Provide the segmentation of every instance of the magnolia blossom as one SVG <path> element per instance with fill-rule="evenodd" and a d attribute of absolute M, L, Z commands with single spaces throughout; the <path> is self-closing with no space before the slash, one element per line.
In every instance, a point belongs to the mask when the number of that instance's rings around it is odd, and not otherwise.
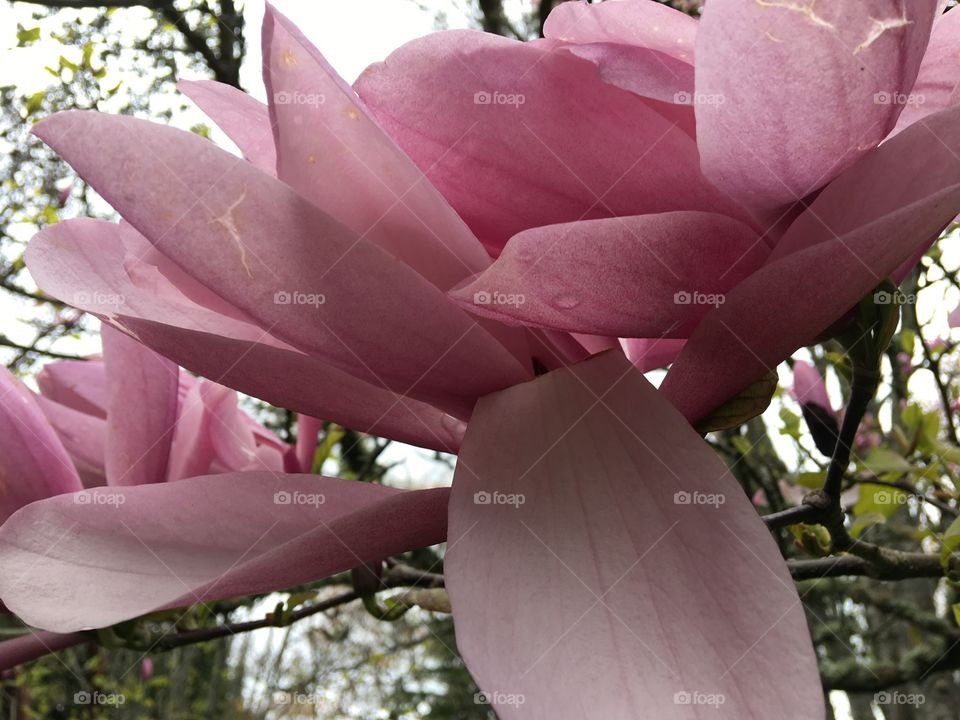
<path fill-rule="evenodd" d="M 690 426 L 823 333 L 886 277 L 903 271 L 960 210 L 960 112 L 939 88 L 960 78 L 954 10 L 938 21 L 936 1 L 844 0 L 828 4 L 711 0 L 699 22 L 648 0 L 563 5 L 550 16 L 544 41 L 522 43 L 468 31 L 439 32 L 407 44 L 349 87 L 290 22 L 268 7 L 262 41 L 268 105 L 215 82 L 180 85 L 242 150 L 242 160 L 195 135 L 133 118 L 70 112 L 43 121 L 34 130 L 124 217 L 120 225 L 80 218 L 48 227 L 31 242 L 26 261 L 40 287 L 195 373 L 300 413 L 459 456 L 452 488 L 410 492 L 301 474 L 240 471 L 230 452 L 217 458 L 231 472 L 157 484 L 174 454 L 144 443 L 168 423 L 177 386 L 156 372 L 130 384 L 142 402 L 124 407 L 124 393 L 108 394 L 130 436 L 108 441 L 104 473 L 132 482 L 39 500 L 16 511 L 0 529 L 0 598 L 29 624 L 63 633 L 117 623 L 157 609 L 289 587 L 447 539 L 444 567 L 461 653 L 502 718 L 706 717 L 722 704 L 725 718 L 823 718 L 823 696 L 802 606 L 777 547 L 732 474 Z M 675 360 L 660 393 L 638 370 Z M 46 496 L 78 488 L 75 475 L 53 476 Z M 308 469 L 309 449 L 300 447 L 294 467 Z"/>

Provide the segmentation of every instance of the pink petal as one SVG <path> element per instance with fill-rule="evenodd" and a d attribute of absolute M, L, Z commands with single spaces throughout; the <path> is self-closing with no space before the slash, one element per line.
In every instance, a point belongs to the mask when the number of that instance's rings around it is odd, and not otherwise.
<path fill-rule="evenodd" d="M 123 324 L 125 330 L 135 332 L 142 342 L 192 371 L 276 405 L 332 420 L 348 427 L 439 450 L 456 451 L 463 431 L 462 423 L 425 404 L 390 392 L 380 385 L 368 383 L 289 347 L 246 319 L 243 313 L 220 300 L 213 310 L 190 299 L 212 300 L 192 286 L 187 288 L 190 298 L 169 280 L 171 269 L 164 267 L 163 272 L 132 255 L 126 244 L 132 237 L 123 227 L 100 221 L 80 219 L 58 223 L 45 229 L 32 240 L 26 252 L 27 264 L 36 282 L 47 292 L 88 311 Z M 79 404 L 76 395 L 103 386 L 103 370 L 72 365 L 69 371 L 58 362 L 40 374 L 40 387 L 56 392 L 49 396 L 58 401 Z M 94 395 L 97 399 L 105 392 L 99 389 Z"/>
<path fill-rule="evenodd" d="M 923 118 L 920 123 L 887 142 L 825 188 L 802 214 L 794 221 L 775 247 L 768 261 L 773 262 L 792 253 L 824 241 L 835 239 L 866 225 L 886 213 L 918 203 L 923 203 L 960 179 L 960 161 L 954 153 L 960 151 L 960 131 L 956 126 L 960 119 L 960 110 L 952 109 Z M 918 240 L 917 250 L 927 249 L 930 237 L 936 237 L 942 228 L 937 228 L 934 234 Z"/>
<path fill-rule="evenodd" d="M 694 49 L 698 23 L 694 18 L 667 6 L 652 2 L 615 2 L 592 4 L 570 2 L 558 5 L 549 15 L 544 25 L 544 37 L 575 43 L 614 43 L 657 51 L 665 56 L 675 58 L 692 65 L 694 61 Z"/>
<path fill-rule="evenodd" d="M 679 212 L 569 223 L 528 230 L 512 238 L 494 265 L 465 287 L 451 294 L 465 307 L 476 313 L 510 322 L 574 332 L 625 337 L 683 337 L 717 304 L 723 302 L 723 295 L 763 264 L 770 251 L 753 230 L 732 218 L 708 213 Z"/>
<path fill-rule="evenodd" d="M 697 37 L 696 87 L 697 135 L 705 175 L 763 216 L 775 220 L 781 207 L 798 200 L 831 180 L 881 141 L 893 128 L 903 106 L 882 101 L 883 96 L 908 94 L 917 75 L 935 14 L 936 0 L 835 2 L 744 0 L 716 0 L 705 7 Z"/>
<path fill-rule="evenodd" d="M 948 318 L 948 323 L 951 328 L 955 328 L 960 327 L 960 304 L 949 313 Z"/>
<path fill-rule="evenodd" d="M 476 681 L 492 700 L 501 719 L 582 717 L 700 719 L 708 717 L 783 719 L 823 717 L 823 700 L 816 661 L 802 606 L 779 550 L 737 482 L 703 440 L 624 357 L 610 353 L 485 398 L 478 404 L 460 457 L 451 497 L 449 547 L 445 567 L 460 651 Z M 720 707 L 703 704 L 707 695 L 722 698 Z M 684 704 L 684 692 L 703 700 Z"/>
<path fill-rule="evenodd" d="M 135 485 L 165 481 L 178 406 L 179 368 L 173 363 L 105 323 L 101 328 L 108 393 L 108 404 L 105 466 L 107 481 L 109 485 Z"/>
<path fill-rule="evenodd" d="M 194 134 L 132 118 L 74 111 L 56 115 L 35 126 L 33 131 L 72 163 L 81 175 L 161 252 L 215 293 L 250 316 L 273 335 L 364 380 L 384 383 L 390 389 L 430 400 L 466 416 L 476 397 L 525 379 L 531 374 L 498 342 L 417 273 L 351 231 L 280 182 Z"/>
<path fill-rule="evenodd" d="M 19 508 L 40 499 L 63 493 L 70 493 L 82 488 L 82 484 L 67 452 L 40 409 L 32 393 L 5 368 L 0 367 L 0 522 L 4 521 Z"/>
<path fill-rule="evenodd" d="M 176 86 L 211 118 L 240 149 L 246 159 L 268 174 L 276 174 L 277 162 L 270 116 L 267 106 L 240 90 L 224 83 L 213 81 L 191 81 L 182 80 Z"/>
<path fill-rule="evenodd" d="M 566 54 L 477 32 L 454 31 L 432 34 L 403 46 L 382 63 L 370 67 L 354 85 L 377 119 L 439 189 L 493 254 L 497 254 L 510 237 L 528 228 L 579 220 L 680 210 L 720 211 L 730 215 L 742 212 L 702 177 L 693 139 L 644 100 L 603 83 L 592 64 Z"/>
<path fill-rule="evenodd" d="M 53 428 L 71 458 L 85 488 L 106 485 L 106 472 L 104 464 L 107 423 L 102 418 L 84 413 L 40 395 L 36 398 L 38 405 Z M 45 368 L 58 363 L 52 363 Z"/>
<path fill-rule="evenodd" d="M 909 94 L 898 97 L 891 97 L 892 101 L 899 102 L 903 107 L 896 129 L 898 133 L 915 122 L 933 113 L 947 108 L 958 101 L 955 92 L 960 84 L 960 13 L 954 8 L 941 16 L 935 26 L 915 84 Z"/>
<path fill-rule="evenodd" d="M 29 633 L 19 637 L 0 642 L 0 672 L 4 671 L 47 655 L 88 641 L 87 637 L 81 634 L 60 634 L 43 631 L 30 631 Z"/>
<path fill-rule="evenodd" d="M 296 452 L 301 472 L 311 473 L 318 443 L 318 434 L 322 430 L 324 421 L 301 413 L 297 419 L 297 429 Z"/>
<path fill-rule="evenodd" d="M 627 356 L 641 372 L 645 372 L 664 367 L 674 361 L 681 351 L 687 340 L 658 338 L 650 339 L 625 339 L 621 341 Z"/>
<path fill-rule="evenodd" d="M 86 414 L 105 419 L 107 403 L 106 380 L 103 368 L 103 362 L 99 360 L 66 360 L 44 365 L 37 377 L 37 383 L 43 396 L 60 404 Z M 77 306 L 82 307 L 84 298 L 80 298 Z"/>
<path fill-rule="evenodd" d="M 834 411 L 830 401 L 823 378 L 815 367 L 805 361 L 799 360 L 793 364 L 793 380 L 792 397 L 801 405 L 809 403 L 818 405 L 832 415 Z"/>
<path fill-rule="evenodd" d="M 557 50 L 568 52 L 594 64 L 605 82 L 643 97 L 671 104 L 692 106 L 694 93 L 694 70 L 693 65 L 645 48 L 609 43 L 559 45 Z M 688 122 L 693 123 L 695 114 L 690 106 L 687 110 L 689 115 Z"/>
<path fill-rule="evenodd" d="M 402 260 L 443 290 L 485 268 L 490 262 L 481 244 L 423 174 L 370 116 L 351 87 L 341 79 L 312 44 L 286 18 L 268 5 L 263 28 L 264 75 L 276 139 L 279 178 L 352 230 Z"/>
<path fill-rule="evenodd" d="M 695 422 L 760 378 L 802 346 L 811 343 L 952 220 L 960 210 L 960 107 L 926 118 L 883 145 L 823 191 L 782 240 L 768 264 L 727 295 L 725 304 L 707 316 L 691 337 L 663 383 L 662 390 L 690 421 Z M 775 260 L 782 248 L 804 247 Z M 795 227 L 809 228 L 810 235 L 801 234 Z"/>
<path fill-rule="evenodd" d="M 33 626 L 64 632 L 111 625 L 152 611 L 296 586 L 401 552 L 441 542 L 445 538 L 447 489 L 402 492 L 378 485 L 313 476 L 255 472 L 207 476 L 177 482 L 90 490 L 76 497 L 54 498 L 26 507 L 0 527 L 0 596 L 9 609 Z"/>

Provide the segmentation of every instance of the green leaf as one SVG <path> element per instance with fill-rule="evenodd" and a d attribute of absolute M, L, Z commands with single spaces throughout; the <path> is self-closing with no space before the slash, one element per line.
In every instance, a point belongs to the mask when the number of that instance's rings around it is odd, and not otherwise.
<path fill-rule="evenodd" d="M 19 24 L 17 26 L 18 30 L 16 35 L 18 44 L 18 47 L 24 47 L 40 39 L 41 32 L 40 27 L 27 29 Z"/>
<path fill-rule="evenodd" d="M 77 72 L 79 68 L 78 65 L 72 62 L 64 56 L 62 54 L 59 58 L 59 66 L 70 70 L 73 72 Z"/>
<path fill-rule="evenodd" d="M 697 429 L 701 434 L 710 432 L 738 427 L 753 418 L 763 413 L 770 404 L 778 383 L 778 376 L 775 370 L 769 372 L 762 378 L 748 387 L 742 392 L 719 408 L 711 415 L 698 424 Z"/>
<path fill-rule="evenodd" d="M 878 447 L 872 449 L 862 463 L 865 468 L 877 476 L 883 476 L 884 474 L 901 475 L 911 472 L 914 468 L 902 455 L 889 448 Z"/>
<path fill-rule="evenodd" d="M 911 355 L 914 353 L 916 338 L 916 333 L 907 327 L 900 332 L 900 344 L 903 351 Z"/>
<path fill-rule="evenodd" d="M 801 417 L 785 406 L 780 409 L 779 414 L 781 419 L 784 423 L 784 427 L 780 429 L 780 434 L 789 436 L 797 440 L 801 438 L 802 434 L 801 423 Z"/>
<path fill-rule="evenodd" d="M 28 117 L 42 107 L 43 101 L 45 97 L 45 91 L 41 90 L 33 94 L 27 99 L 26 106 L 26 111 Z"/>
<path fill-rule="evenodd" d="M 826 472 L 804 472 L 798 474 L 795 479 L 796 484 L 805 488 L 812 489 L 818 489 L 822 487 L 826 478 Z"/>
<path fill-rule="evenodd" d="M 960 545 L 960 518 L 956 518 L 951 524 L 942 536 L 941 559 L 941 563 L 945 570 L 949 571 L 951 563 L 950 560 L 952 554 Z"/>
<path fill-rule="evenodd" d="M 853 510 L 854 517 L 859 520 L 868 516 L 878 516 L 882 519 L 878 522 L 884 522 L 906 503 L 910 495 L 904 491 L 886 486 L 869 483 L 861 483 L 859 487 L 859 495 L 858 500 Z"/>
<path fill-rule="evenodd" d="M 830 554 L 831 546 L 831 539 L 828 530 L 821 525 L 798 524 L 789 527 L 790 532 L 794 536 L 796 545 L 807 553 L 816 557 L 825 557 Z"/>
<path fill-rule="evenodd" d="M 850 535 L 855 539 L 859 537 L 866 529 L 872 526 L 885 523 L 887 518 L 879 513 L 866 513 L 857 518 L 851 526 Z"/>

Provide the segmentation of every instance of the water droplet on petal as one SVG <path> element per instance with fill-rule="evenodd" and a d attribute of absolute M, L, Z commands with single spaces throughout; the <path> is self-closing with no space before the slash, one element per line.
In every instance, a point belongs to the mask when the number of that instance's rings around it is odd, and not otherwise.
<path fill-rule="evenodd" d="M 560 309 L 567 310 L 574 308 L 580 304 L 580 299 L 572 295 L 564 294 L 557 297 L 554 301 L 555 306 Z"/>

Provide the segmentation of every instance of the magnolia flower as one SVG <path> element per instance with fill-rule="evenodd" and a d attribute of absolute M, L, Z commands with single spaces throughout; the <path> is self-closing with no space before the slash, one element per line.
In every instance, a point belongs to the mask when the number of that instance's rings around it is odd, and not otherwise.
<path fill-rule="evenodd" d="M 694 699 L 712 698 L 730 718 L 822 718 L 823 698 L 802 606 L 775 544 L 729 471 L 690 426 L 841 318 L 885 277 L 902 272 L 960 210 L 960 112 L 940 89 L 957 71 L 954 10 L 936 23 L 936 1 L 845 0 L 829 4 L 711 0 L 700 23 L 642 0 L 590 6 L 560 4 L 543 41 L 526 44 L 473 32 L 436 33 L 406 45 L 349 88 L 289 21 L 268 8 L 263 43 L 268 106 L 214 82 L 182 86 L 243 150 L 240 160 L 198 136 L 135 119 L 84 112 L 54 116 L 35 129 L 125 218 L 121 224 L 76 219 L 47 228 L 31 243 L 26 260 L 40 286 L 197 374 L 294 410 L 417 445 L 460 453 L 452 488 L 410 492 L 301 474 L 239 472 L 62 494 L 21 507 L 0 529 L 0 598 L 28 623 L 62 633 L 118 623 L 154 610 L 289 587 L 447 539 L 444 567 L 460 648 L 473 675 L 503 717 L 701 717 L 712 711 Z M 121 416 L 137 427 L 106 456 L 126 459 L 165 423 L 171 384 L 131 383 L 145 400 Z M 618 350 L 585 357 L 615 344 L 614 337 L 630 338 L 628 353 L 678 354 L 660 394 Z M 157 451 L 130 470 L 139 478 L 158 477 L 165 453 Z M 54 474 L 47 485 L 76 487 L 76 477 Z M 909 95 L 929 89 L 923 108 Z"/>
<path fill-rule="evenodd" d="M 488 38 L 429 36 L 403 47 L 358 80 L 357 91 L 376 116 L 487 243 L 503 250 L 491 268 L 453 294 L 465 308 L 505 322 L 578 333 L 685 341 L 661 388 L 690 421 L 698 421 L 828 329 L 887 276 L 901 277 L 960 210 L 960 112 L 953 91 L 960 80 L 960 11 L 950 10 L 938 22 L 937 1 L 850 0 L 829 3 L 717 0 L 706 5 L 700 22 L 655 3 L 639 1 L 595 4 L 561 3 L 544 29 L 551 52 L 538 60 L 537 49 Z M 460 99 L 460 88 L 482 82 L 527 100 L 516 107 L 472 106 Z M 586 59 L 609 85 L 615 112 L 573 86 L 574 72 L 589 72 L 570 56 Z M 486 305 L 473 302 L 477 291 L 525 296 L 522 305 Z M 512 70 L 506 57 L 529 68 L 529 73 Z M 672 184 L 684 176 L 684 192 Z"/>

